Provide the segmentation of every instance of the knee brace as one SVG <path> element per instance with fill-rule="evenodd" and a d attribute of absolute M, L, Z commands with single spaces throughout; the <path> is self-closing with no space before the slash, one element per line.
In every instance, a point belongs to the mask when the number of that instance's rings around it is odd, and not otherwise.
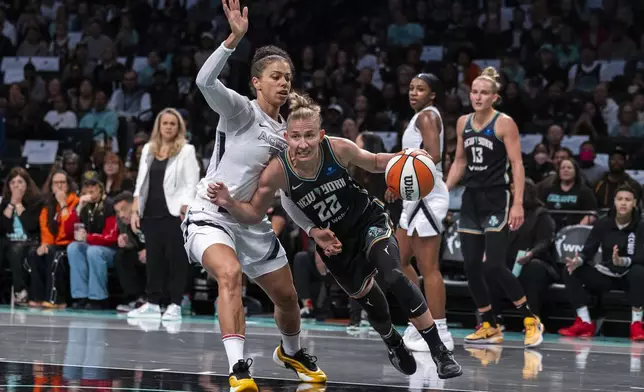
<path fill-rule="evenodd" d="M 387 301 L 385 295 L 378 285 L 374 282 L 371 288 L 367 294 L 359 298 L 354 298 L 366 312 L 370 323 L 375 330 L 381 335 L 386 335 L 390 333 L 392 325 L 391 318 Z"/>
<path fill-rule="evenodd" d="M 408 319 L 413 319 L 418 317 L 425 313 L 428 309 L 428 305 L 419 288 L 414 284 L 398 269 L 389 272 L 389 276 L 385 276 L 385 280 L 388 284 L 388 288 L 396 298 L 403 311 L 407 315 Z"/>

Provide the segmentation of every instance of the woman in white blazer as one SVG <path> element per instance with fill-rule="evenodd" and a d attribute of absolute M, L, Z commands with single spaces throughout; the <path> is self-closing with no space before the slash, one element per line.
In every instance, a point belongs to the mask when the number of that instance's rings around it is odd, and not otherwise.
<path fill-rule="evenodd" d="M 169 296 L 170 304 L 163 315 L 163 320 L 177 320 L 181 318 L 181 302 L 189 269 L 189 264 L 183 245 L 183 237 L 180 225 L 187 207 L 194 198 L 200 174 L 194 146 L 186 143 L 186 126 L 180 114 L 175 109 L 167 108 L 160 112 L 155 121 L 150 141 L 144 146 L 139 164 L 135 190 L 134 194 L 135 198 L 130 222 L 135 233 L 141 227 L 146 238 L 147 288 L 148 303 L 128 313 L 129 318 L 161 318 L 160 303 L 163 295 Z"/>

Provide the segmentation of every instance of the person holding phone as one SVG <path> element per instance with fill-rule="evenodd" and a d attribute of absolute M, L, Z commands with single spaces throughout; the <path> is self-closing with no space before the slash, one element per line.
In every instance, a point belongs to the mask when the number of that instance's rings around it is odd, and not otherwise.
<path fill-rule="evenodd" d="M 566 286 L 567 295 L 576 311 L 577 316 L 573 325 L 559 330 L 559 334 L 570 337 L 591 337 L 595 335 L 595 324 L 591 318 L 588 306 L 590 302 L 589 294 L 600 294 L 615 289 L 622 289 L 627 293 L 629 302 L 632 308 L 632 322 L 630 328 L 630 338 L 635 341 L 644 341 L 644 330 L 642 322 L 644 301 L 644 251 L 642 244 L 644 237 L 644 225 L 637 206 L 638 201 L 634 190 L 627 186 L 622 186 L 616 190 L 614 205 L 609 214 L 595 222 L 581 253 L 572 258 L 567 258 L 563 279 Z M 593 265 L 593 260 L 600 248 L 602 252 L 602 260 Z"/>

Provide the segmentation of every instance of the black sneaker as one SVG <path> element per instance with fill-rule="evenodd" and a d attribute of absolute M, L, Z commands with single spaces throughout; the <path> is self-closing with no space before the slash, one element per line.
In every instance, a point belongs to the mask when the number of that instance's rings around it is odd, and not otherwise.
<path fill-rule="evenodd" d="M 437 373 L 440 379 L 447 379 L 457 377 L 462 375 L 462 368 L 455 360 L 452 352 L 447 349 L 442 343 L 438 348 L 438 352 L 436 356 L 432 351 L 432 358 L 436 365 L 437 369 Z"/>
<path fill-rule="evenodd" d="M 74 301 L 71 308 L 75 310 L 84 310 L 86 307 L 88 303 L 88 299 L 84 298 L 79 298 Z"/>
<path fill-rule="evenodd" d="M 258 392 L 258 387 L 253 379 L 250 374 L 250 367 L 254 361 L 250 358 L 245 360 L 239 360 L 233 367 L 232 372 L 229 376 L 229 381 L 230 391 L 239 392 Z"/>
<path fill-rule="evenodd" d="M 407 348 L 398 332 L 394 330 L 394 332 L 397 336 L 390 340 L 397 342 L 393 345 L 386 341 L 385 342 L 388 348 L 389 359 L 392 364 L 397 370 L 406 375 L 413 375 L 417 369 L 416 361 L 411 351 Z"/>

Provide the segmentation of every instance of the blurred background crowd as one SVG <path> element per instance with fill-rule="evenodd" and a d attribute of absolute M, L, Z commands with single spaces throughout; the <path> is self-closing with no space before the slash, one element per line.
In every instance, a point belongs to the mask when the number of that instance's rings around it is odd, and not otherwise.
<path fill-rule="evenodd" d="M 220 76 L 225 85 L 249 96 L 250 60 L 255 47 L 275 43 L 290 52 L 296 68 L 293 88 L 306 92 L 323 106 L 323 127 L 330 135 L 348 138 L 375 152 L 399 150 L 401 135 L 413 113 L 407 99 L 409 81 L 419 72 L 432 72 L 442 80 L 446 94 L 439 101 L 445 127 L 447 172 L 455 150 L 457 118 L 469 110 L 469 85 L 485 66 L 496 66 L 503 78 L 498 109 L 513 117 L 520 128 L 527 176 L 536 184 L 535 199 L 552 213 L 558 231 L 575 224 L 589 224 L 613 205 L 614 192 L 626 183 L 640 195 L 644 158 L 644 3 L 625 0 L 249 0 L 250 29 Z M 146 257 L 145 233 L 131 230 L 129 221 L 143 148 L 159 130 L 155 121 L 164 108 L 176 108 L 181 120 L 173 137 L 184 138 L 193 146 L 202 177 L 212 154 L 218 119 L 195 86 L 195 76 L 207 58 L 229 33 L 219 0 L 1 0 L 0 5 L 0 52 L 2 79 L 0 94 L 0 149 L 4 187 L 0 209 L 0 234 L 3 238 L 3 300 L 32 307 L 102 309 L 130 310 L 146 300 L 146 264 L 157 262 Z M 289 253 L 305 315 L 323 318 L 346 306 L 313 255 L 309 244 L 278 204 L 269 211 L 274 226 Z M 189 270 L 182 303 L 183 313 L 197 312 L 196 301 L 210 302 L 210 313 L 216 291 L 200 270 Z M 249 311 L 265 311 L 270 301 L 256 300 L 249 294 L 244 302 Z M 358 174 L 360 180 L 378 196 L 383 180 Z M 460 205 L 459 189 L 450 194 L 455 222 Z M 550 252 L 552 269 L 559 270 L 557 251 Z"/>

